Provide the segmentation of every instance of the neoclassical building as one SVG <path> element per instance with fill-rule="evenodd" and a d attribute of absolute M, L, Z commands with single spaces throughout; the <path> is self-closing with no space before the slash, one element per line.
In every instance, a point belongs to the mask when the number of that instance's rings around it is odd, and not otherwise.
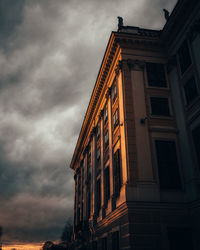
<path fill-rule="evenodd" d="M 166 15 L 167 20 L 165 25 L 161 31 L 146 29 L 130 26 L 124 26 L 120 17 L 118 31 L 112 32 L 103 59 L 85 116 L 70 166 L 74 170 L 75 190 L 74 213 L 74 232 L 73 236 L 77 249 L 82 247 L 103 250 L 109 249 L 116 250 L 122 249 L 145 250 L 200 250 L 200 244 L 200 1 L 194 0 L 180 0 L 176 5 L 170 16 Z"/>

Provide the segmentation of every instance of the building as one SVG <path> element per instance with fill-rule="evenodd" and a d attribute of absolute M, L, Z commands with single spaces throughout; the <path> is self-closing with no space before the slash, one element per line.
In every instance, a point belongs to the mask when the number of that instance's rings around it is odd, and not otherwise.
<path fill-rule="evenodd" d="M 200 249 L 200 85 L 200 1 L 194 0 L 179 0 L 170 16 L 166 14 L 167 22 L 161 31 L 152 30 L 129 26 L 123 26 L 123 20 L 119 17 L 119 27 L 117 32 L 112 32 L 104 56 L 84 120 L 70 166 L 75 172 L 74 237 L 77 248 L 85 247 L 94 249 L 173 250 L 195 250 Z"/>

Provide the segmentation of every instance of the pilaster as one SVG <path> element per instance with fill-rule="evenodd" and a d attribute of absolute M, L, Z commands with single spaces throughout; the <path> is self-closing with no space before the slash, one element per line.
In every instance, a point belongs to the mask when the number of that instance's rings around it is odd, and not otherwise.
<path fill-rule="evenodd" d="M 92 171 L 92 180 L 91 178 L 92 187 L 91 208 L 91 218 L 93 221 L 96 220 L 96 166 L 97 168 L 96 159 L 96 127 L 94 127 L 92 131 L 91 138 L 91 155 L 92 165 L 91 163 Z"/>
<path fill-rule="evenodd" d="M 110 172 L 110 193 L 111 205 L 112 211 L 115 207 L 114 194 L 114 180 L 113 163 L 113 149 L 112 144 L 113 140 L 112 135 L 112 115 L 113 117 L 112 110 L 111 93 L 111 89 L 109 88 L 106 95 L 108 106 L 108 125 L 109 143 L 109 154 Z"/>

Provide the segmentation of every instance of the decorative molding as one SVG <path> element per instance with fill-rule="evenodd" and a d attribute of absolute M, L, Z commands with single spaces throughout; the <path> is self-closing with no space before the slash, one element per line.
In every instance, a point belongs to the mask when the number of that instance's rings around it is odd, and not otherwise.
<path fill-rule="evenodd" d="M 145 66 L 145 61 L 136 60 L 132 59 L 128 59 L 127 62 L 127 64 L 130 70 L 132 70 L 143 71 Z"/>
<path fill-rule="evenodd" d="M 104 114 L 104 110 L 102 108 L 101 112 L 100 110 L 99 119 L 103 118 Z"/>
<path fill-rule="evenodd" d="M 123 67 L 122 60 L 119 60 L 118 63 L 115 68 L 115 72 L 116 76 L 118 76 L 120 71 L 121 71 Z"/>
<path fill-rule="evenodd" d="M 119 44 L 121 46 L 125 45 L 126 46 L 130 45 L 131 46 L 140 46 L 144 48 L 147 46 L 152 46 L 156 48 L 157 49 L 158 49 L 160 45 L 161 47 L 161 42 L 158 37 L 154 38 L 150 37 L 149 40 L 139 37 L 137 38 L 135 37 L 133 38 L 117 37 L 115 40 L 117 44 Z"/>
<path fill-rule="evenodd" d="M 91 132 L 90 138 L 91 136 L 91 138 L 96 135 L 97 130 L 97 126 L 94 126 Z"/>
<path fill-rule="evenodd" d="M 111 95 L 111 89 L 110 87 L 107 89 L 106 96 L 107 101 Z"/>

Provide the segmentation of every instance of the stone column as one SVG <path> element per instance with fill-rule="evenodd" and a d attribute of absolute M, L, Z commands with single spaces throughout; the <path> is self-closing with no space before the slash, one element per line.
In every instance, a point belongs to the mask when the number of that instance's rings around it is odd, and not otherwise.
<path fill-rule="evenodd" d="M 92 170 L 91 168 L 92 175 L 91 184 L 92 188 L 91 199 L 91 211 L 92 219 L 95 220 L 96 218 L 96 127 L 94 127 L 92 131 L 91 140 L 91 154 L 92 166 L 91 164 Z"/>
<path fill-rule="evenodd" d="M 102 216 L 103 218 L 105 214 L 104 203 L 104 137 L 103 139 L 104 133 L 104 123 L 103 118 L 104 114 L 104 110 L 101 110 L 99 118 L 100 120 L 100 137 L 101 153 L 101 206 L 102 212 Z"/>
<path fill-rule="evenodd" d="M 125 130 L 126 122 L 124 112 L 125 112 L 124 105 L 124 95 L 123 91 L 122 72 L 122 64 L 120 60 L 115 70 L 116 77 L 117 81 L 118 90 L 119 106 L 119 115 L 120 133 L 120 142 L 121 158 L 121 162 L 122 180 L 122 189 L 127 184 L 128 180 L 128 175 L 127 160 L 126 141 Z"/>
<path fill-rule="evenodd" d="M 115 207 L 114 190 L 114 184 L 113 163 L 113 149 L 112 144 L 113 140 L 112 135 L 112 110 L 111 93 L 111 89 L 109 88 L 106 94 L 107 101 L 108 105 L 108 125 L 109 143 L 109 153 L 110 171 L 110 191 L 111 203 L 112 211 Z"/>

